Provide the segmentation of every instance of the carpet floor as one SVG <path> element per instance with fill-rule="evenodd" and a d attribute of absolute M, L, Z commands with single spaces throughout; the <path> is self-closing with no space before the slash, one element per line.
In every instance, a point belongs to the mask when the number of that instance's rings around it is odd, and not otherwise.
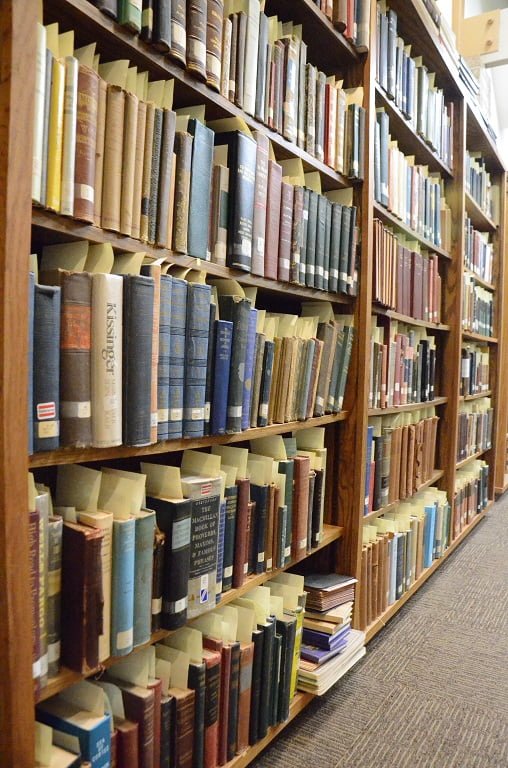
<path fill-rule="evenodd" d="M 433 768 L 508 768 L 508 494 L 493 506 L 486 517 L 459 547 L 377 636 L 368 644 L 366 657 L 324 696 L 313 701 L 251 765 L 255 768 Z"/>

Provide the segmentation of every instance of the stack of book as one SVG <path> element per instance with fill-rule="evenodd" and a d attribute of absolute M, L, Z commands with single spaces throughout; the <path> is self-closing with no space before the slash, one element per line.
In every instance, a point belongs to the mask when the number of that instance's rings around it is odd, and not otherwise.
<path fill-rule="evenodd" d="M 383 3 L 377 3 L 377 37 L 376 78 L 381 87 L 394 102 L 417 134 L 421 136 L 438 157 L 449 167 L 453 166 L 452 138 L 453 134 L 453 102 L 446 104 L 443 90 L 435 86 L 436 75 L 428 70 L 421 57 L 411 57 L 411 49 L 398 34 L 397 27 L 398 18 L 394 10 L 383 11 Z"/>
<path fill-rule="evenodd" d="M 467 191 L 486 215 L 491 219 L 495 219 L 495 214 L 494 191 L 496 188 L 492 186 L 491 176 L 486 167 L 485 161 L 480 153 L 466 152 L 466 171 L 465 178 Z"/>
<path fill-rule="evenodd" d="M 465 58 L 461 54 L 459 57 L 459 76 L 473 98 L 474 102 L 477 102 L 480 91 L 480 86 L 478 81 L 474 75 Z"/>
<path fill-rule="evenodd" d="M 153 631 L 179 628 L 189 619 L 213 608 L 227 591 L 242 586 L 248 575 L 269 572 L 299 560 L 320 544 L 323 536 L 327 451 L 324 445 L 324 428 L 299 431 L 294 437 L 273 436 L 252 441 L 250 453 L 246 448 L 214 446 L 211 454 L 192 450 L 183 452 L 181 467 L 141 462 L 140 473 L 102 467 L 101 472 L 78 465 L 59 466 L 54 492 L 30 479 L 30 504 L 29 509 L 34 621 L 34 671 L 39 687 L 58 672 L 60 662 L 77 671 L 87 672 L 111 656 L 124 655 L 149 640 Z"/>
<path fill-rule="evenodd" d="M 399 599 L 421 574 L 423 570 L 431 566 L 434 559 L 441 557 L 450 542 L 451 528 L 451 509 L 444 491 L 432 487 L 416 494 L 410 499 L 400 504 L 393 510 L 363 526 L 363 542 L 361 567 L 360 616 L 360 625 L 362 629 L 369 625 L 391 605 Z"/>
<path fill-rule="evenodd" d="M 473 274 L 468 273 L 464 273 L 463 278 L 462 319 L 462 326 L 463 330 L 481 334 L 485 336 L 493 336 L 494 330 L 494 295 L 492 291 L 478 284 Z"/>
<path fill-rule="evenodd" d="M 439 273 L 439 257 L 432 253 L 420 253 L 416 244 L 395 233 L 380 221 L 374 219 L 373 300 L 404 315 L 429 322 L 439 323 L 441 319 L 441 277 Z"/>
<path fill-rule="evenodd" d="M 471 270 L 483 280 L 492 283 L 494 254 L 493 245 L 489 240 L 489 234 L 475 230 L 470 219 L 466 215 L 465 224 L 465 242 L 464 261 L 465 267 Z"/>
<path fill-rule="evenodd" d="M 484 460 L 473 460 L 457 471 L 455 485 L 455 493 L 453 503 L 453 537 L 458 536 L 468 523 L 488 505 L 489 465 Z"/>
<path fill-rule="evenodd" d="M 318 695 L 323 694 L 365 654 L 363 633 L 351 629 L 351 621 L 356 579 L 336 574 L 314 574 L 305 577 L 305 589 L 307 593 L 306 607 L 303 622 L 303 633 L 298 676 L 298 688 Z"/>
<path fill-rule="evenodd" d="M 489 365 L 489 350 L 487 346 L 483 346 L 476 344 L 470 343 L 463 345 L 461 353 L 462 362 L 461 365 L 461 387 L 460 394 L 463 396 L 476 395 L 482 392 L 487 392 L 490 388 Z"/>
<path fill-rule="evenodd" d="M 90 246 L 87 241 L 44 247 L 38 284 L 31 275 L 30 308 L 33 363 L 30 390 L 33 397 L 29 433 L 33 438 L 30 452 L 72 447 L 145 446 L 161 440 L 240 432 L 249 428 L 299 420 L 342 410 L 354 332 L 352 315 L 334 316 L 331 303 L 303 303 L 302 316 L 267 312 L 255 308 L 256 292 L 251 290 L 248 298 L 239 284 L 232 280 L 210 278 L 207 285 L 202 271 L 160 266 L 140 253 L 114 256 L 110 245 Z"/>
<path fill-rule="evenodd" d="M 366 498 L 364 510 L 365 515 L 386 505 L 411 497 L 425 483 L 431 479 L 435 469 L 437 430 L 439 421 L 434 408 L 426 408 L 391 416 L 371 417 L 367 433 Z"/>
<path fill-rule="evenodd" d="M 413 326 L 390 319 L 386 325 L 382 317 L 377 316 L 377 325 L 373 325 L 371 333 L 371 344 L 369 408 L 384 408 L 413 403 L 428 402 L 436 398 L 435 381 L 436 347 L 434 337 L 427 335 L 427 331 L 423 328 Z"/>
<path fill-rule="evenodd" d="M 443 181 L 439 174 L 429 173 L 427 166 L 416 165 L 413 158 L 405 155 L 399 150 L 397 141 L 392 140 L 389 130 L 389 116 L 381 107 L 376 112 L 374 159 L 374 196 L 376 201 L 387 209 L 416 233 L 438 247 L 442 245 L 441 232 L 441 211 L 444 204 Z"/>
<path fill-rule="evenodd" d="M 494 413 L 490 397 L 486 397 L 469 402 L 461 403 L 458 418 L 458 432 L 457 461 L 461 461 L 478 452 L 490 449 L 492 445 L 492 433 Z"/>

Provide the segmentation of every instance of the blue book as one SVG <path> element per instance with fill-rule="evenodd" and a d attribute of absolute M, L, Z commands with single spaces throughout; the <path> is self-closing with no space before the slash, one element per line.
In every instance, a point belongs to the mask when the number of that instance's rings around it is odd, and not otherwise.
<path fill-rule="evenodd" d="M 168 440 L 168 419 L 169 397 L 170 340 L 171 324 L 172 280 L 171 275 L 161 275 L 160 282 L 160 304 L 159 327 L 159 346 L 158 369 L 157 397 L 158 419 L 157 437 L 159 441 Z"/>
<path fill-rule="evenodd" d="M 266 340 L 265 345 L 262 377 L 258 419 L 258 427 L 267 426 L 268 422 L 268 413 L 270 396 L 273 370 L 274 354 L 275 347 L 274 342 L 270 340 Z"/>
<path fill-rule="evenodd" d="M 365 493 L 364 513 L 365 515 L 369 513 L 370 499 L 370 487 L 371 465 L 372 448 L 374 431 L 374 426 L 368 426 L 367 431 L 366 452 L 366 456 Z"/>
<path fill-rule="evenodd" d="M 29 292 L 28 315 L 28 452 L 30 456 L 34 450 L 33 419 L 33 363 L 34 341 L 34 308 L 35 286 L 35 276 L 33 272 L 29 272 Z"/>
<path fill-rule="evenodd" d="M 226 430 L 227 409 L 231 355 L 233 334 L 233 323 L 225 320 L 216 320 L 214 324 L 215 346 L 214 373 L 214 379 L 211 410 L 211 435 L 225 434 Z"/>
<path fill-rule="evenodd" d="M 302 643 L 300 653 L 301 658 L 310 661 L 319 665 L 340 654 L 347 648 L 348 642 L 348 638 L 343 638 L 341 642 L 332 649 L 324 649 L 314 645 Z"/>
<path fill-rule="evenodd" d="M 327 650 L 332 650 L 343 642 L 345 633 L 347 635 L 350 629 L 349 625 L 346 625 L 333 635 L 315 630 L 309 629 L 303 626 L 302 642 L 306 644 Z"/>
<path fill-rule="evenodd" d="M 151 608 L 153 564 L 153 551 L 155 524 L 155 512 L 151 510 L 142 510 L 135 519 L 135 547 L 134 570 L 134 606 L 133 643 L 134 647 L 149 641 L 151 636 Z"/>
<path fill-rule="evenodd" d="M 206 260 L 208 257 L 208 228 L 211 194 L 210 196 L 213 156 L 213 150 L 215 133 L 195 118 L 189 118 L 187 130 L 193 136 L 192 149 L 192 167 L 190 179 L 189 202 L 188 249 L 188 255 Z"/>
<path fill-rule="evenodd" d="M 185 348 L 184 399 L 183 424 L 183 437 L 200 437 L 204 435 L 205 399 L 207 365 L 209 322 L 211 291 L 211 286 L 195 283 L 187 283 L 187 302 Z"/>
<path fill-rule="evenodd" d="M 216 305 L 211 301 L 209 308 L 208 341 L 208 348 L 206 370 L 205 399 L 204 416 L 204 435 L 211 435 L 211 408 L 214 383 L 214 367 L 216 339 L 215 334 L 215 324 L 217 309 Z"/>
<path fill-rule="evenodd" d="M 134 606 L 134 576 L 135 554 L 135 518 L 130 518 L 125 520 L 117 519 L 113 521 L 112 587 L 111 602 L 111 656 L 125 656 L 133 650 Z"/>
<path fill-rule="evenodd" d="M 35 284 L 34 302 L 33 407 L 34 433 L 34 451 L 56 450 L 59 446 L 59 421 L 60 399 L 59 374 L 60 368 L 60 324 L 61 288 Z"/>
<path fill-rule="evenodd" d="M 100 716 L 82 709 L 77 705 L 71 703 L 59 695 L 41 703 L 37 706 L 36 715 L 37 720 L 62 732 L 78 738 L 80 747 L 82 760 L 90 762 L 93 768 L 109 768 L 110 764 L 111 732 L 111 715 L 107 714 Z"/>
<path fill-rule="evenodd" d="M 255 344 L 256 338 L 257 310 L 251 307 L 249 316 L 245 360 L 245 376 L 243 386 L 242 417 L 241 428 L 244 430 L 250 428 L 250 411 L 252 396 L 252 381 L 254 365 Z"/>
<path fill-rule="evenodd" d="M 251 305 L 249 300 L 242 297 L 230 295 L 220 295 L 219 300 L 219 308 L 221 317 L 233 323 L 233 336 L 229 377 L 228 404 L 226 422 L 226 433 L 236 433 L 242 431 L 242 416 L 243 394 L 245 375 L 245 365 L 248 329 Z"/>
<path fill-rule="evenodd" d="M 429 568 L 433 561 L 433 555 L 435 531 L 436 511 L 435 505 L 426 505 L 424 509 L 425 518 L 423 544 L 423 568 Z"/>
<path fill-rule="evenodd" d="M 217 545 L 217 565 L 216 588 L 216 603 L 220 602 L 223 586 L 224 564 L 225 525 L 226 517 L 226 499 L 221 499 L 219 511 L 219 521 Z"/>
<path fill-rule="evenodd" d="M 184 381 L 186 326 L 187 282 L 178 278 L 172 278 L 172 298 L 170 328 L 169 366 L 168 423 L 168 439 L 181 438 L 183 433 Z"/>
<path fill-rule="evenodd" d="M 285 518 L 286 524 L 284 536 L 284 546 L 281 555 L 283 558 L 282 567 L 290 562 L 291 558 L 292 528 L 293 495 L 294 487 L 294 463 L 293 459 L 279 460 L 278 468 L 278 472 L 285 475 L 285 505 L 286 509 Z"/>

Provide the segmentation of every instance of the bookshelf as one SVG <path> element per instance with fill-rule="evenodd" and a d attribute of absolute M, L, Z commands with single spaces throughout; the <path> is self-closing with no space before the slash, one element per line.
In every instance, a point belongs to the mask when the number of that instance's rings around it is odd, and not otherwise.
<path fill-rule="evenodd" d="M 301 159 L 305 171 L 318 171 L 324 191 L 353 187 L 354 202 L 360 209 L 359 290 L 356 298 L 263 278 L 178 254 L 32 206 L 30 137 L 25 127 L 33 124 L 33 80 L 36 46 L 36 4 L 30 0 L 8 0 L 0 18 L 2 79 L 0 101 L 4 118 L 0 124 L 0 173 L 6 184 L 0 199 L 0 275 L 3 385 L 0 389 L 3 444 L 0 462 L 2 513 L 0 528 L 0 589 L 6 597 L 0 609 L 0 641 L 4 650 L 4 668 L 0 683 L 0 753 L 3 765 L 32 768 L 34 715 L 30 633 L 26 631 L 30 602 L 29 585 L 28 522 L 25 510 L 27 470 L 50 472 L 52 467 L 79 462 L 89 463 L 175 453 L 190 448 L 243 443 L 256 437 L 285 434 L 311 426 L 325 426 L 330 465 L 326 525 L 319 551 L 326 561 L 359 578 L 357 605 L 366 586 L 362 578 L 362 527 L 397 507 L 396 501 L 364 515 L 368 419 L 413 413 L 431 406 L 439 416 L 435 468 L 418 492 L 437 485 L 453 502 L 457 471 L 480 457 L 490 465 L 488 505 L 453 538 L 441 557 L 424 570 L 403 595 L 366 626 L 367 641 L 375 635 L 483 519 L 494 496 L 508 488 L 506 465 L 508 414 L 505 395 L 508 356 L 503 305 L 508 276 L 502 264 L 505 247 L 505 170 L 476 106 L 471 105 L 451 61 L 436 39 L 435 29 L 420 0 L 392 0 L 390 6 L 397 12 L 400 34 L 435 75 L 447 103 L 453 105 L 453 163 L 450 168 L 419 135 L 376 81 L 376 5 L 373 1 L 369 52 L 357 51 L 310 0 L 267 0 L 266 11 L 302 24 L 309 44 L 309 59 L 328 74 L 343 75 L 347 86 L 363 85 L 363 106 L 371 116 L 382 106 L 388 115 L 390 130 L 402 151 L 441 176 L 452 219 L 451 247 L 448 251 L 415 231 L 373 198 L 375 142 L 373 118 L 365 133 L 363 182 L 352 181 L 256 120 L 96 9 L 88 0 L 44 0 L 44 23 L 58 21 L 63 29 L 74 29 L 79 46 L 97 40 L 99 50 L 126 58 L 155 78 L 175 78 L 174 105 L 206 104 L 206 118 L 241 117 L 249 127 L 261 131 L 270 139 L 276 159 Z M 141 448 L 67 449 L 27 455 L 26 383 L 27 379 L 27 291 L 20 275 L 26 272 L 28 254 L 43 245 L 80 239 L 111 245 L 116 253 L 143 251 L 182 267 L 199 268 L 216 277 L 232 277 L 256 289 L 269 302 L 292 308 L 302 300 L 327 301 L 354 315 L 356 333 L 344 406 L 341 413 L 247 430 L 238 434 L 163 442 Z M 438 377 L 434 400 L 369 410 L 371 332 L 377 318 L 407 324 L 429 334 L 436 341 Z M 440 323 L 418 320 L 373 302 L 373 238 L 374 218 L 437 257 L 442 281 L 442 314 Z M 467 213 L 475 228 L 490 234 L 495 252 L 493 280 L 470 275 L 477 285 L 494 294 L 494 336 L 462 330 L 464 259 L 464 220 Z M 462 405 L 491 397 L 494 414 L 491 447 L 457 463 L 458 415 Z M 480 152 L 499 192 L 499 215 L 493 221 L 465 190 L 465 151 Z M 459 395 L 462 343 L 475 342 L 489 349 L 490 389 L 473 395 Z M 285 726 L 272 727 L 267 737 L 228 764 L 233 768 L 247 765 Z M 41 693 L 41 699 L 54 695 L 83 676 L 64 669 Z M 271 572 L 253 576 L 239 589 L 225 594 L 224 604 L 271 577 Z M 289 721 L 298 715 L 313 698 L 299 692 L 292 704 Z M 151 644 L 165 636 L 164 632 L 153 635 Z M 358 609 L 354 624 L 361 625 Z"/>

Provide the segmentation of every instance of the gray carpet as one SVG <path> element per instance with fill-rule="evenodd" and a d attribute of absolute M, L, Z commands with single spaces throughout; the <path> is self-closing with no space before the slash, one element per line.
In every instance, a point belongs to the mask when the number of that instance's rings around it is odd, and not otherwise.
<path fill-rule="evenodd" d="M 327 694 L 311 704 L 252 765 L 256 768 L 283 768 L 294 767 L 327 768 L 508 768 L 508 494 L 489 511 L 484 520 L 368 646 L 366 657 Z"/>

